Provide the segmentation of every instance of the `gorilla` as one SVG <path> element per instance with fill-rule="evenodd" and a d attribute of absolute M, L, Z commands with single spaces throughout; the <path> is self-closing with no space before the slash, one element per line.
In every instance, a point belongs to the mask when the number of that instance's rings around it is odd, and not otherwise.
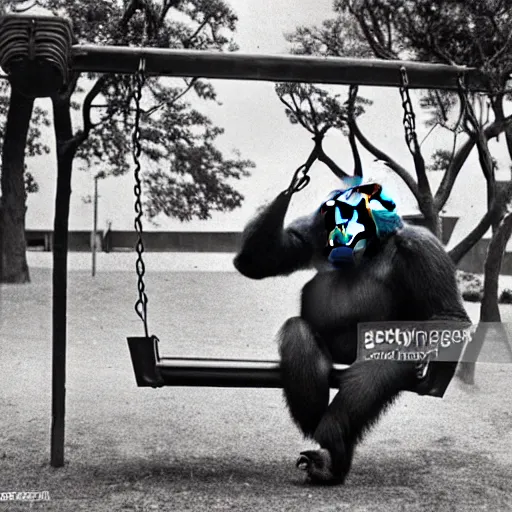
<path fill-rule="evenodd" d="M 382 360 L 357 360 L 358 324 L 366 322 L 395 322 L 454 321 L 466 325 L 470 323 L 457 286 L 454 264 L 437 238 L 425 228 L 406 224 L 396 212 L 396 206 L 378 183 L 362 183 L 360 179 L 358 184 L 344 182 L 341 189 L 333 191 L 322 205 L 311 215 L 297 219 L 285 228 L 284 221 L 294 190 L 290 188 L 282 192 L 250 221 L 243 232 L 241 246 L 233 261 L 236 269 L 246 277 L 256 279 L 289 274 L 300 269 L 315 268 L 317 273 L 302 289 L 300 315 L 286 320 L 278 335 L 281 374 L 286 402 L 292 418 L 304 435 L 318 443 L 319 449 L 301 452 L 297 464 L 312 484 L 342 484 L 350 470 L 355 447 L 369 429 L 403 391 L 442 397 L 456 370 L 458 358 L 423 362 Z M 350 365 L 341 372 L 339 391 L 330 403 L 329 378 L 333 363 Z"/>

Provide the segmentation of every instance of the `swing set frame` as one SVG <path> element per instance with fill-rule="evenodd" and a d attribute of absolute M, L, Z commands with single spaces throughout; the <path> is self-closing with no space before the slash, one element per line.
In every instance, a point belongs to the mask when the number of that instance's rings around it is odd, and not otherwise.
<path fill-rule="evenodd" d="M 408 89 L 427 89 L 460 90 L 461 76 L 468 90 L 477 91 L 487 90 L 488 82 L 483 72 L 473 68 L 407 61 L 389 61 L 376 59 L 330 58 L 289 55 L 260 55 L 187 50 L 81 45 L 72 45 L 72 28 L 66 19 L 24 15 L 8 15 L 0 19 L 0 64 L 8 76 L 12 86 L 35 97 L 50 97 L 58 91 L 58 86 L 64 87 L 70 71 L 129 74 L 141 77 L 141 70 L 147 75 L 159 76 L 198 77 L 213 79 L 252 80 L 277 82 L 286 81 L 293 82 L 392 87 L 403 87 L 405 69 Z M 139 236 L 137 270 L 139 277 L 139 298 L 135 309 L 144 322 L 145 336 L 128 338 L 137 385 L 154 387 L 167 386 L 274 387 L 281 387 L 278 361 L 264 361 L 227 359 L 167 358 L 158 356 L 158 338 L 149 335 L 147 327 L 142 255 L 144 249 L 141 241 L 142 229 L 135 220 Z M 56 468 L 64 465 L 65 390 L 67 331 L 67 248 L 68 219 L 59 219 L 56 211 L 54 238 L 62 243 L 54 244 L 53 291 L 52 400 L 51 465 Z M 26 89 L 41 70 L 52 80 L 45 80 L 44 87 L 39 93 Z M 139 224 L 142 215 L 139 182 L 135 185 L 139 187 L 136 210 Z M 331 385 L 336 388 L 338 366 L 331 375 Z M 57 191 L 67 188 L 58 174 Z M 55 261 L 62 263 L 64 270 L 57 268 Z M 136 161 L 139 172 L 141 165 Z"/>

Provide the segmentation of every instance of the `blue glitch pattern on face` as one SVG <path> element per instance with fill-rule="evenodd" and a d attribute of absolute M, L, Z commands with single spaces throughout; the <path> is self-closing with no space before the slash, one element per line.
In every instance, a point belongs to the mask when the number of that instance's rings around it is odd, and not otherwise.
<path fill-rule="evenodd" d="M 363 185 L 359 184 L 348 189 L 333 191 L 322 205 L 320 211 L 323 216 L 328 236 L 326 250 L 328 254 L 328 260 L 335 266 L 340 266 L 349 263 L 355 263 L 364 252 L 369 242 L 372 238 L 394 230 L 401 224 L 401 219 L 394 211 L 397 205 L 390 197 L 383 193 L 382 188 L 379 184 L 372 183 Z M 380 218 L 386 221 L 381 224 Z M 382 224 L 383 230 L 378 228 Z"/>

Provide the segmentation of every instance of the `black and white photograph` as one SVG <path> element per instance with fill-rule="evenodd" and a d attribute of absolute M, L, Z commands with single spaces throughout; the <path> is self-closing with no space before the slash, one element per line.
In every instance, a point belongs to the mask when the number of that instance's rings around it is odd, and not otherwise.
<path fill-rule="evenodd" d="M 209 511 L 278 512 L 512 512 L 512 1 L 501 0 L 0 0 L 0 512 L 205 512 Z"/>

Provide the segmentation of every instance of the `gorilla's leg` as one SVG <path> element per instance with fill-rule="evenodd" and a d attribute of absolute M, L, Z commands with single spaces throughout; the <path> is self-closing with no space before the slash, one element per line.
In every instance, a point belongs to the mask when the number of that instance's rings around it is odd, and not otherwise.
<path fill-rule="evenodd" d="M 412 363 L 389 361 L 372 361 L 356 362 L 342 373 L 339 391 L 321 420 L 313 436 L 320 446 L 320 450 L 303 452 L 297 463 L 298 467 L 307 471 L 311 481 L 318 483 L 342 483 L 350 469 L 355 446 L 365 433 L 378 419 L 381 413 L 391 404 L 402 390 L 413 385 L 415 381 L 415 367 Z"/>
<path fill-rule="evenodd" d="M 308 323 L 298 316 L 287 320 L 281 329 L 279 335 L 279 350 L 281 358 L 281 373 L 286 400 L 292 417 L 306 437 L 312 437 L 329 404 L 329 377 L 332 365 L 330 360 L 321 349 Z"/>

